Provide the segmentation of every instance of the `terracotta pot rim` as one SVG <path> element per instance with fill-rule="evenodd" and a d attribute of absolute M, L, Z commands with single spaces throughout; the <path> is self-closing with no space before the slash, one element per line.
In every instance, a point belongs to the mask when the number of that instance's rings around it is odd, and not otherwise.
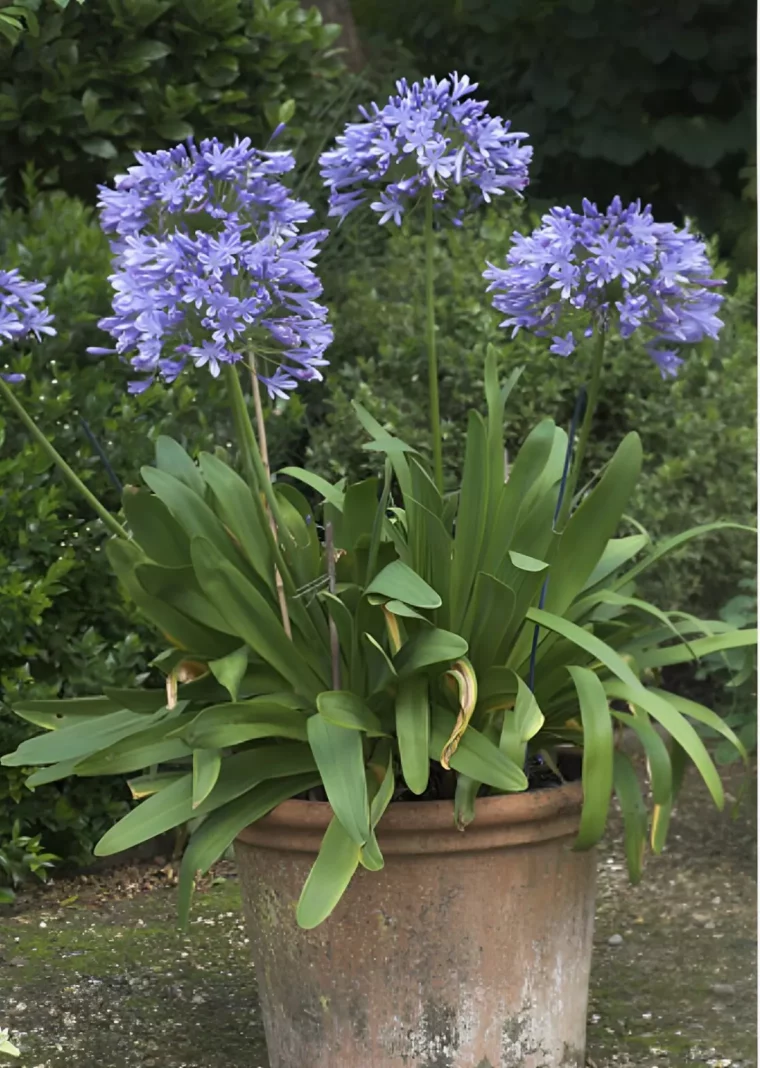
<path fill-rule="evenodd" d="M 463 833 L 454 827 L 452 800 L 399 802 L 390 805 L 378 826 L 378 838 L 383 852 L 460 852 L 493 848 L 498 844 L 514 844 L 572 835 L 576 832 L 583 795 L 581 782 L 574 782 L 515 794 L 497 795 L 476 799 L 474 820 Z M 332 810 L 328 802 L 291 799 L 282 803 L 266 816 L 243 830 L 237 837 L 241 842 L 262 847 L 315 851 L 332 817 Z"/>

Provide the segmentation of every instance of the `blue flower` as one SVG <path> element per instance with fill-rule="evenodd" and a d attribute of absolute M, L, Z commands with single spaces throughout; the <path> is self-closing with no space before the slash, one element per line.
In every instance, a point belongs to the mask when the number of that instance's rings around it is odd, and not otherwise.
<path fill-rule="evenodd" d="M 305 202 L 295 199 L 279 178 L 295 166 L 291 152 L 258 152 L 247 138 L 226 146 L 214 139 L 153 153 L 136 153 L 137 165 L 115 181 L 115 188 L 100 188 L 101 226 L 111 235 L 115 259 L 113 313 L 99 324 L 115 338 L 114 349 L 90 349 L 95 355 L 113 351 L 128 358 L 133 368 L 143 376 L 128 388 L 141 393 L 158 376 L 171 383 L 189 362 L 218 376 L 223 364 L 241 361 L 247 352 L 255 352 L 260 379 L 271 395 L 286 398 L 299 382 L 323 378 L 324 352 L 333 339 L 326 308 L 317 301 L 323 289 L 313 267 L 326 231 L 301 232 L 314 212 Z"/>
<path fill-rule="evenodd" d="M 0 269 L 0 348 L 6 342 L 18 342 L 32 334 L 39 342 L 43 335 L 53 336 L 57 333 L 52 326 L 53 316 L 42 304 L 44 287 L 43 283 L 25 281 L 17 269 L 6 271 Z M 0 377 L 9 382 L 16 383 L 23 381 L 25 376 L 19 373 L 1 373 Z"/>
<path fill-rule="evenodd" d="M 381 225 L 392 219 L 399 226 L 404 212 L 426 187 L 433 187 L 437 201 L 443 200 L 450 185 L 474 187 L 473 204 L 488 202 L 493 195 L 501 195 L 508 189 L 518 193 L 527 186 L 532 149 L 519 143 L 529 135 L 510 132 L 510 122 L 486 114 L 486 103 L 467 98 L 478 87 L 455 73 L 439 82 L 434 76 L 409 86 L 404 78 L 397 82 L 398 95 L 390 97 L 383 109 L 373 103 L 370 110 L 359 108 L 365 122 L 348 124 L 344 133 L 337 138 L 336 146 L 320 156 L 321 174 L 330 191 L 330 215 L 343 220 L 353 209 L 366 202 L 370 193 L 380 186 L 379 198 L 370 201 L 370 208 L 380 214 Z"/>
<path fill-rule="evenodd" d="M 714 278 L 704 242 L 685 228 L 679 229 L 670 223 L 655 223 L 649 206 L 642 209 L 639 200 L 625 208 L 617 196 L 604 214 L 585 199 L 580 214 L 558 206 L 542 217 L 542 224 L 530 236 L 514 233 L 505 269 L 489 264 L 483 276 L 489 281 L 488 292 L 494 292 L 493 306 L 506 316 L 501 325 L 513 327 L 513 336 L 521 327 L 554 339 L 549 351 L 566 357 L 576 349 L 575 336 L 591 336 L 595 330 L 608 331 L 614 323 L 625 340 L 639 330 L 647 342 L 647 351 L 665 376 L 676 374 L 682 360 L 673 346 L 717 337 L 723 322 L 716 316 L 724 299 L 714 290 L 723 283 Z"/>

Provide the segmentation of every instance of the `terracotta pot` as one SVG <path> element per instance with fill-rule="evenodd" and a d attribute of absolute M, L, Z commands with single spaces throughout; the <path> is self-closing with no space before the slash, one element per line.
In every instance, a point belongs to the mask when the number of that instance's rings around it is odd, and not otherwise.
<path fill-rule="evenodd" d="M 475 820 L 463 833 L 454 829 L 451 801 L 391 804 L 377 831 L 386 864 L 379 873 L 359 869 L 340 904 L 324 924 L 309 932 L 297 928 L 294 909 L 332 813 L 325 802 L 288 801 L 242 833 L 236 844 L 242 891 L 272 1068 L 583 1068 L 594 908 L 595 860 L 593 853 L 572 853 L 569 847 L 577 830 L 582 793 L 579 783 L 522 794 L 478 799 Z"/>

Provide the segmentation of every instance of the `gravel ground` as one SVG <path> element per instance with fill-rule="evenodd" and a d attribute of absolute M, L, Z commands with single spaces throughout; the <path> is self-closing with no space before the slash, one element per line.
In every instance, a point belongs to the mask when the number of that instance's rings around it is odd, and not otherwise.
<path fill-rule="evenodd" d="M 268 1068 L 233 869 L 225 865 L 198 900 L 189 937 L 175 931 L 172 866 L 151 866 L 61 883 L 22 902 L 14 914 L 0 919 L 0 1025 L 8 1026 L 22 1053 L 18 1068 Z M 754 788 L 735 818 L 714 812 L 704 789 L 693 776 L 687 783 L 674 823 L 670 846 L 660 858 L 650 858 L 640 887 L 629 886 L 613 819 L 608 842 L 600 851 L 600 873 L 587 1061 L 592 1068 L 676 1068 L 698 1065 L 720 1068 L 749 1068 L 756 1065 L 756 869 Z M 735 797 L 741 785 L 735 774 L 726 783 Z"/>

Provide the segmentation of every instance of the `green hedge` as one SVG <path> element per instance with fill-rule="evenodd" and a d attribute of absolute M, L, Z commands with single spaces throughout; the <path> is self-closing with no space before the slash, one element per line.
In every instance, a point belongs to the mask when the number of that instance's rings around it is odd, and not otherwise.
<path fill-rule="evenodd" d="M 707 342 L 691 352 L 676 381 L 665 381 L 639 344 L 611 339 L 590 459 L 594 465 L 604 463 L 628 429 L 639 430 L 645 449 L 645 475 L 636 503 L 636 517 L 655 534 L 664 535 L 701 522 L 724 517 L 755 524 L 755 416 L 756 376 L 755 277 L 749 274 L 740 278 L 725 307 L 726 326 L 717 344 Z M 390 232 L 384 254 L 353 265 L 336 296 L 334 315 L 336 335 L 324 405 L 311 426 L 309 461 L 316 470 L 350 477 L 373 469 L 373 454 L 362 451 L 364 436 L 349 406 L 354 397 L 409 443 L 427 451 L 427 377 L 424 330 L 422 237 Z M 514 449 L 543 414 L 568 424 L 579 385 L 584 381 L 584 356 L 567 360 L 549 354 L 547 343 L 522 330 L 513 341 L 487 300 L 481 275 L 486 260 L 502 262 L 514 227 L 530 224 L 519 206 L 500 213 L 493 209 L 463 230 L 447 229 L 439 232 L 436 252 L 438 345 L 441 404 L 444 421 L 444 459 L 449 485 L 454 485 L 459 473 L 468 407 L 482 405 L 482 369 L 487 344 L 497 345 L 505 371 L 522 364 L 526 368 L 508 406 L 508 441 Z M 739 578 L 752 573 L 754 550 L 748 535 L 729 534 L 699 542 L 660 569 L 658 604 L 713 612 L 735 592 Z"/>
<path fill-rule="evenodd" d="M 333 46 L 339 27 L 324 25 L 317 8 L 308 9 L 296 0 L 87 0 L 83 3 L 42 0 L 29 31 L 17 36 L 15 47 L 0 34 L 0 173 L 5 175 L 15 196 L 19 192 L 21 171 L 30 163 L 45 175 L 47 183 L 93 199 L 96 184 L 132 163 L 133 150 L 166 147 L 188 137 L 247 135 L 262 146 L 280 121 L 289 121 L 289 137 L 313 149 L 320 134 L 318 119 L 345 87 L 337 82 L 344 68 Z"/>

